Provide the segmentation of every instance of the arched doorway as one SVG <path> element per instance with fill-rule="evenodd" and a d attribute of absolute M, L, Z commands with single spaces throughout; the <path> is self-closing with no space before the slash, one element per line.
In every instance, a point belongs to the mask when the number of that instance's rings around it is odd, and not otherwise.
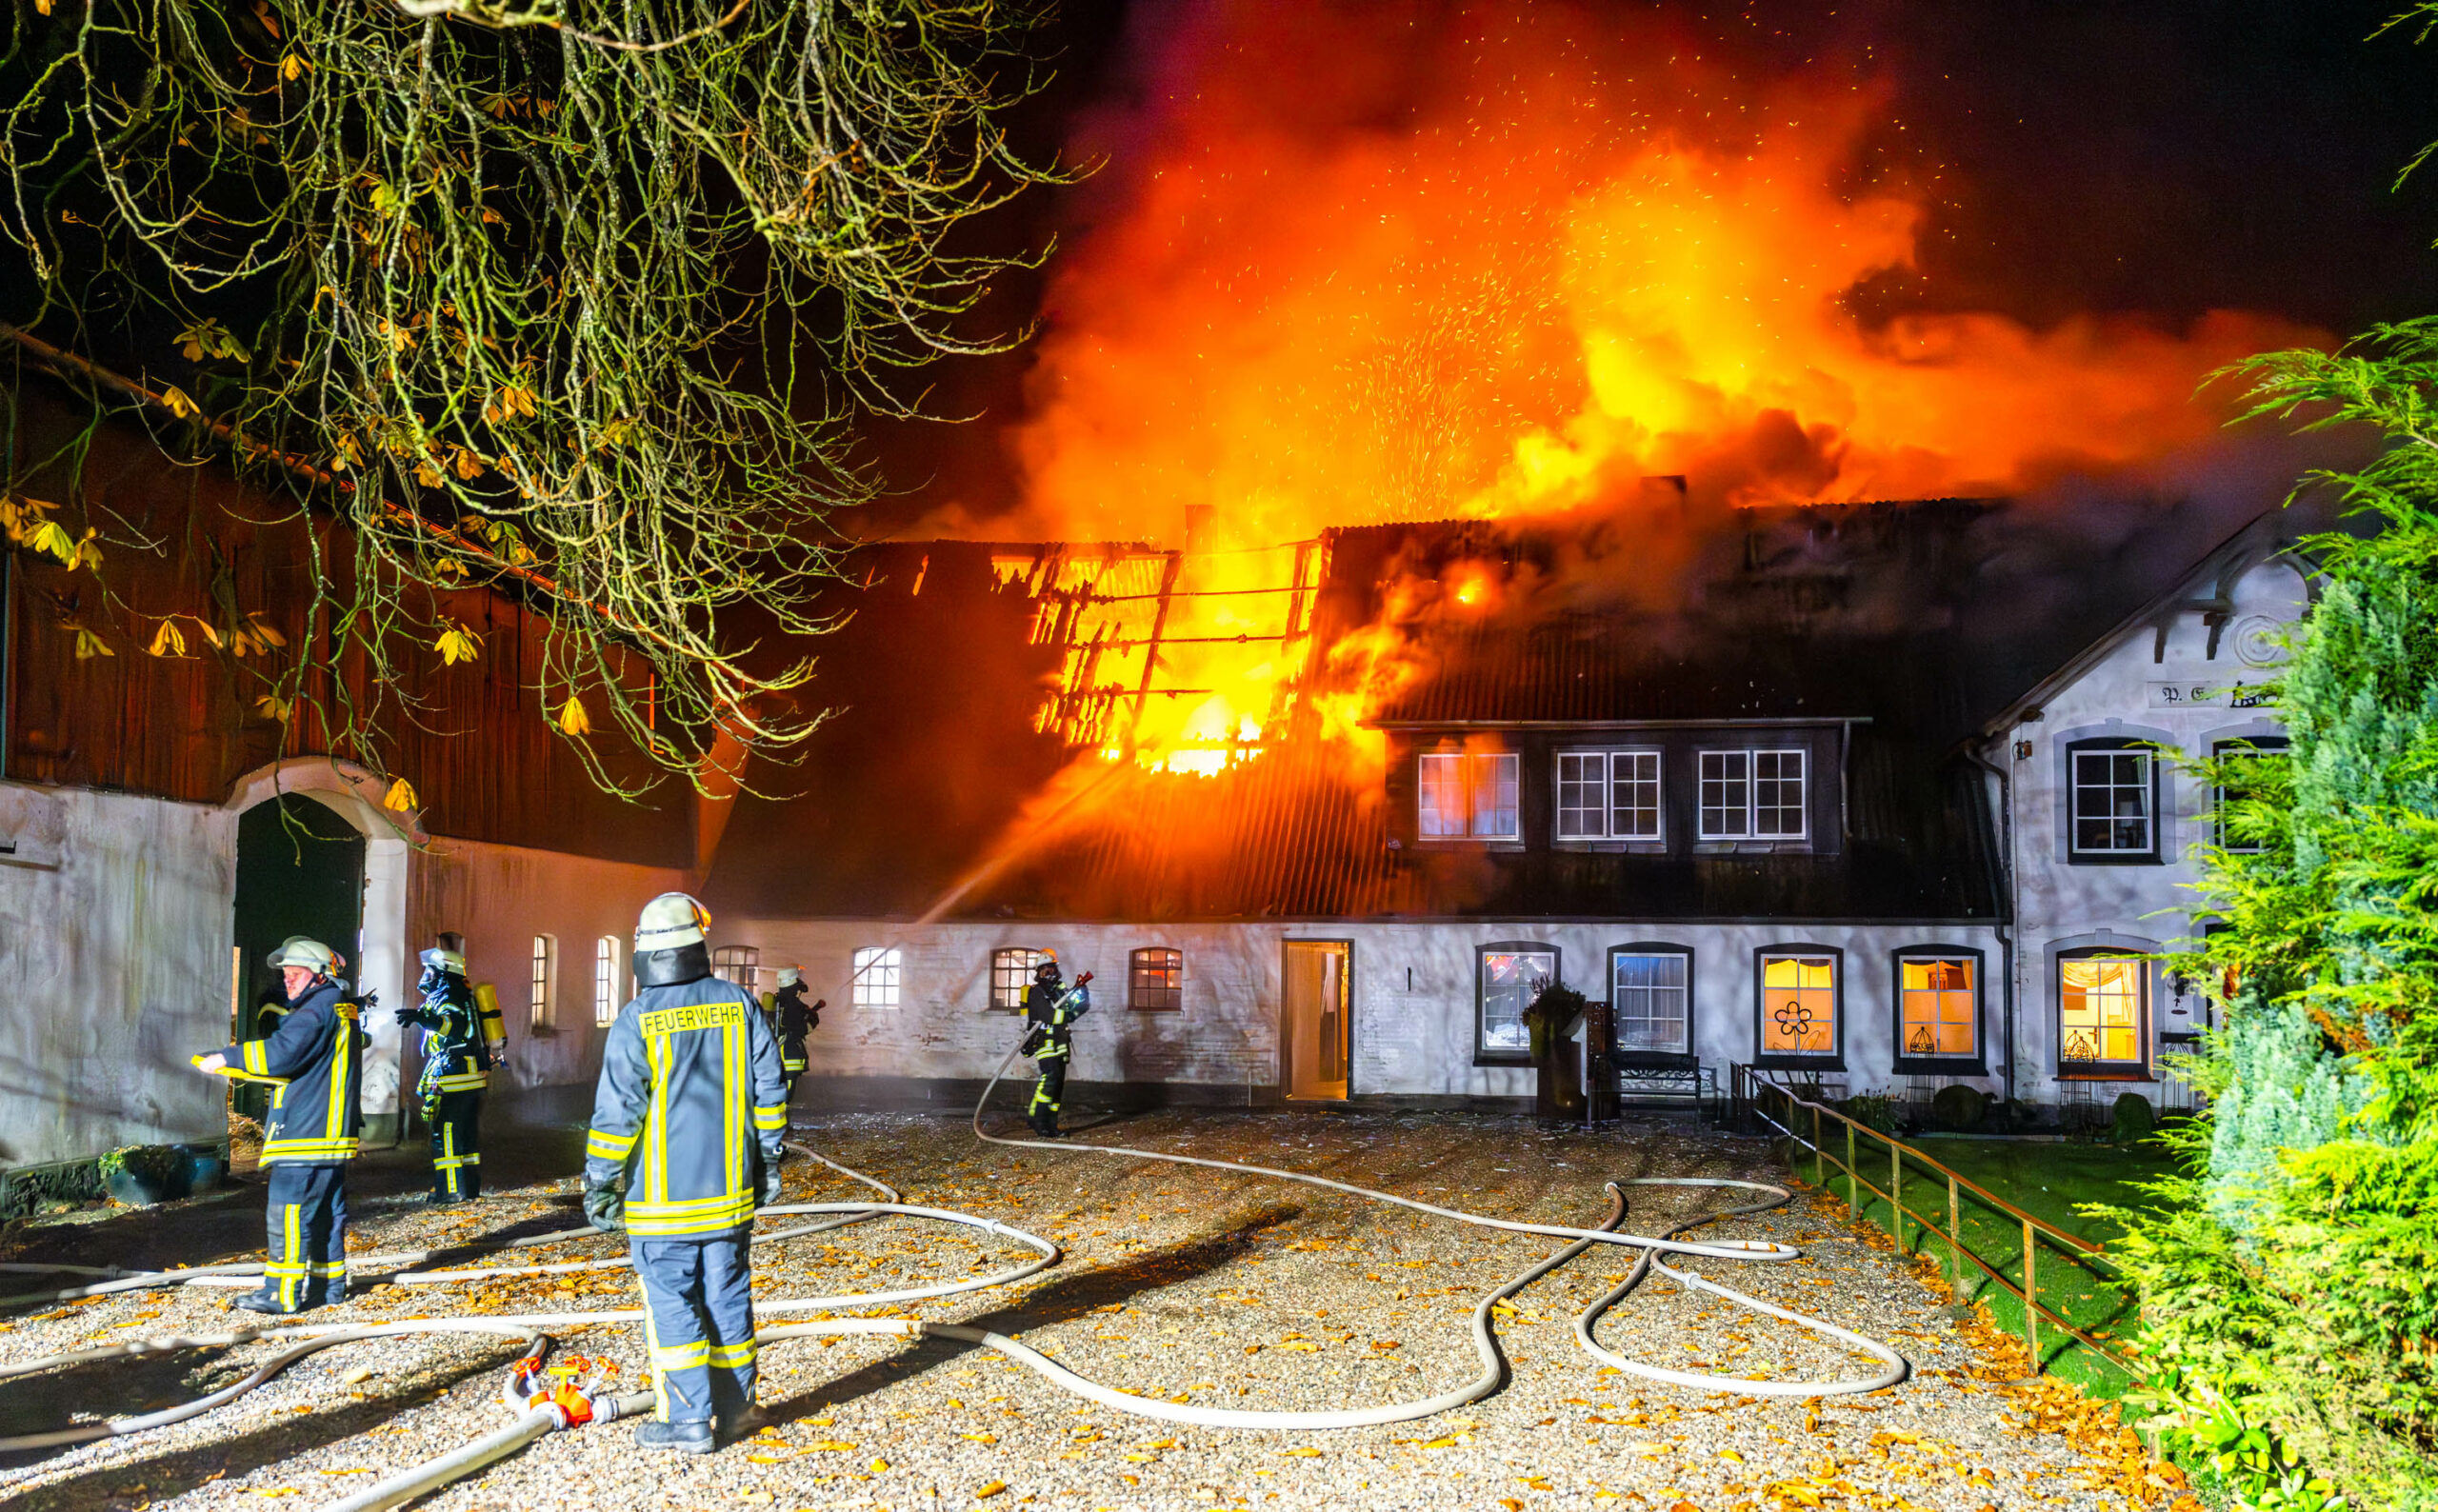
<path fill-rule="evenodd" d="M 258 769 L 237 783 L 226 807 L 239 815 L 236 900 L 232 911 L 232 944 L 238 979 L 231 986 L 243 1013 L 256 1001 L 264 957 L 290 934 L 314 935 L 348 956 L 348 974 L 357 990 L 377 993 L 381 1010 L 365 1016 L 367 1048 L 362 1090 L 367 1145 L 394 1144 L 402 1136 L 400 1099 L 402 1037 L 390 1010 L 407 1005 L 413 979 L 405 925 L 410 847 L 426 840 L 416 813 L 387 810 L 380 779 L 354 766 L 322 757 L 294 759 Z"/>

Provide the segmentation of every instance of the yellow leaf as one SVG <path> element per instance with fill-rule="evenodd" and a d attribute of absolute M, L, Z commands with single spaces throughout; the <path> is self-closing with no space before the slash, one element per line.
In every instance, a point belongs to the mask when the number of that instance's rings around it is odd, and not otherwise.
<path fill-rule="evenodd" d="M 64 564 L 70 562 L 75 554 L 75 545 L 65 529 L 55 522 L 45 522 L 33 530 L 30 543 L 33 549 L 53 555 Z"/>
<path fill-rule="evenodd" d="M 74 652 L 76 659 L 81 661 L 100 657 L 111 657 L 116 654 L 99 636 L 90 629 L 77 627 Z"/>
<path fill-rule="evenodd" d="M 886 1460 L 876 1458 L 870 1462 L 868 1467 L 869 1472 L 875 1475 L 884 1473 L 889 1468 L 889 1463 Z"/>
<path fill-rule="evenodd" d="M 844 1452 L 852 1450 L 855 1446 L 851 1442 L 836 1441 L 818 1441 L 805 1446 L 809 1451 Z"/>
<path fill-rule="evenodd" d="M 383 801 L 384 806 L 396 812 L 407 812 L 419 806 L 419 796 L 407 780 L 401 777 L 394 780 L 385 794 Z"/>
<path fill-rule="evenodd" d="M 968 1432 L 960 1435 L 968 1440 L 988 1445 L 994 1444 L 998 1442 L 996 1435 L 989 1432 Z"/>
<path fill-rule="evenodd" d="M 97 530 L 89 528 L 76 544 L 66 560 L 66 567 L 71 572 L 81 566 L 97 571 L 102 558 L 102 552 L 97 541 Z"/>
<path fill-rule="evenodd" d="M 978 1498 L 988 1498 L 1004 1493 L 1008 1488 L 1004 1482 L 994 1480 L 978 1488 L 975 1494 Z"/>
<path fill-rule="evenodd" d="M 256 707 L 266 716 L 281 724 L 287 724 L 292 712 L 292 706 L 290 701 L 267 694 L 256 699 Z"/>
<path fill-rule="evenodd" d="M 1736 1463 L 1743 1463 L 1743 1457 L 1740 1453 L 1730 1449 L 1722 1449 L 1718 1451 L 1718 1458 Z"/>
<path fill-rule="evenodd" d="M 478 657 L 481 639 L 479 634 L 451 620 L 433 645 L 440 653 L 446 665 L 453 666 L 461 662 L 470 662 Z"/>
<path fill-rule="evenodd" d="M 35 0 L 35 7 L 39 15 L 48 16 L 51 14 L 53 0 Z"/>
<path fill-rule="evenodd" d="M 148 649 L 149 654 L 157 657 L 184 657 L 187 653 L 185 638 L 172 620 L 165 618 L 160 625 Z"/>
<path fill-rule="evenodd" d="M 286 647 L 288 641 L 284 634 L 267 620 L 262 611 L 247 611 L 247 627 L 257 643 L 272 647 Z"/>
<path fill-rule="evenodd" d="M 459 447 L 454 449 L 453 468 L 461 479 L 470 481 L 482 473 L 485 468 L 479 455 L 470 449 L 463 447 Z"/>
<path fill-rule="evenodd" d="M 201 414 L 200 407 L 177 386 L 169 386 L 163 392 L 162 396 L 165 403 L 173 414 L 182 419 L 191 419 Z"/>
<path fill-rule="evenodd" d="M 207 622 L 198 617 L 194 620 L 200 631 L 214 648 L 223 647 L 224 642 L 220 632 Z"/>
<path fill-rule="evenodd" d="M 568 736 L 582 736 L 590 733 L 591 728 L 588 714 L 578 696 L 570 695 L 558 711 L 555 721 L 559 728 Z"/>
<path fill-rule="evenodd" d="M 284 79 L 293 82 L 310 67 L 298 53 L 289 52 L 281 60 L 280 70 Z"/>
<path fill-rule="evenodd" d="M 1309 1458 L 1314 1458 L 1321 1457 L 1324 1452 L 1314 1447 L 1303 1446 L 1281 1451 L 1287 1457 Z"/>

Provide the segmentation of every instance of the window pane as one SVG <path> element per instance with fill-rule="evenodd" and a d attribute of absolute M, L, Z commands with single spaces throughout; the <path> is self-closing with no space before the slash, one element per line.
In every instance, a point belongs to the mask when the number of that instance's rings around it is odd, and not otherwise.
<path fill-rule="evenodd" d="M 2089 1062 L 2138 1063 L 2145 963 L 2133 957 L 2085 957 L 2061 962 L 2059 990 L 2061 1026 L 2060 1056 L 2062 1063 Z"/>
<path fill-rule="evenodd" d="M 1756 751 L 1753 755 L 1753 819 L 1751 832 L 1756 837 L 1799 838 L 1806 833 L 1805 794 L 1805 752 L 1801 750 Z"/>
<path fill-rule="evenodd" d="M 2225 765 L 2229 782 L 2214 790 L 2213 806 L 2220 810 L 2216 840 L 2220 847 L 2231 853 L 2257 854 L 2265 847 L 2259 840 L 2239 838 L 2230 833 L 2223 811 L 2232 803 L 2258 797 L 2257 789 L 2249 774 L 2257 763 L 2286 759 L 2288 753 L 2281 738 L 2266 737 L 2256 740 L 2242 740 L 2217 743 L 2212 751 Z"/>
<path fill-rule="evenodd" d="M 851 984 L 851 1003 L 856 1007 L 895 1009 L 900 1005 L 901 969 L 901 952 L 896 948 L 865 947 L 854 951 Z"/>
<path fill-rule="evenodd" d="M 1047 952 L 1029 947 L 1004 947 L 993 951 L 991 961 L 990 1006 L 995 1009 L 1021 1010 L 1035 969 Z"/>
<path fill-rule="evenodd" d="M 597 938 L 594 967 L 594 990 L 596 1025 L 605 1025 L 612 1023 L 620 1005 L 617 992 L 617 972 L 619 943 L 614 935 Z"/>
<path fill-rule="evenodd" d="M 1456 754 L 1427 754 L 1419 757 L 1418 806 L 1418 835 L 1427 838 L 1461 837 L 1467 833 L 1466 800 L 1463 778 L 1464 757 Z"/>
<path fill-rule="evenodd" d="M 1471 833 L 1478 838 L 1514 838 L 1519 834 L 1518 799 L 1520 758 L 1514 754 L 1487 754 L 1470 757 L 1473 775 Z"/>
<path fill-rule="evenodd" d="M 2150 755 L 2147 752 L 2107 750 L 2073 752 L 2072 843 L 2077 851 L 2145 854 L 2152 849 L 2150 801 Z"/>
<path fill-rule="evenodd" d="M 1687 996 L 1689 957 L 1679 952 L 1613 955 L 1612 959 L 1612 1000 L 1617 1046 L 1621 1050 L 1688 1053 L 1689 1049 Z"/>
<path fill-rule="evenodd" d="M 1607 787 L 1608 755 L 1599 752 L 1561 753 L 1557 761 L 1557 814 L 1556 836 L 1560 839 L 1595 839 L 1607 836 L 1608 791 Z"/>
<path fill-rule="evenodd" d="M 1480 965 L 1482 1006 L 1481 1050 L 1527 1052 L 1529 1046 L 1522 1013 L 1541 985 L 1556 976 L 1556 957 L 1553 951 L 1483 952 Z"/>
<path fill-rule="evenodd" d="M 1129 978 L 1129 1006 L 1136 1009 L 1169 1011 L 1182 1009 L 1182 952 L 1173 948 L 1152 947 L 1131 951 Z"/>
<path fill-rule="evenodd" d="M 535 935 L 532 939 L 530 994 L 530 1024 L 536 1026 L 548 1026 L 551 1022 L 551 940 L 548 935 Z"/>
<path fill-rule="evenodd" d="M 1834 957 L 1779 956 L 1763 958 L 1762 1053 L 1783 1055 L 1833 1055 L 1836 1047 Z"/>
<path fill-rule="evenodd" d="M 1700 753 L 1700 832 L 1703 839 L 1742 838 L 1749 836 L 1749 753 L 1739 751 L 1708 751 Z"/>
<path fill-rule="evenodd" d="M 1973 972 L 1975 963 L 1969 958 L 1939 959 L 1907 959 L 1900 964 L 1902 1053 L 1909 1057 L 1973 1056 L 1978 1053 Z"/>
<path fill-rule="evenodd" d="M 1621 839 L 1661 839 L 1659 798 L 1660 777 L 1660 753 L 1655 751 L 1619 752 L 1610 757 L 1611 784 L 1611 835 Z"/>

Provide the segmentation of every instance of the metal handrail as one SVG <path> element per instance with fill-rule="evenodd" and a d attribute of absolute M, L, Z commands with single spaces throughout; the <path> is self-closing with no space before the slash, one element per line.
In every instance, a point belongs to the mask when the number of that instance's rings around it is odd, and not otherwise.
<path fill-rule="evenodd" d="M 1730 1092 L 1735 1101 L 1750 1106 L 1755 1116 L 1795 1143 L 1809 1146 L 1815 1161 L 1815 1185 L 1827 1190 L 1827 1169 L 1833 1165 L 1847 1176 L 1848 1216 L 1859 1215 L 1860 1191 L 1868 1191 L 1890 1204 L 1890 1231 L 1900 1250 L 1905 1248 L 1904 1223 L 1910 1217 L 1926 1236 L 1935 1234 L 1948 1246 L 1950 1285 L 1961 1288 L 1965 1260 L 2025 1304 L 2025 1338 L 2036 1370 L 2045 1372 L 2038 1330 L 2042 1320 L 2138 1380 L 2146 1372 L 2036 1300 L 2036 1242 L 2042 1234 L 2080 1255 L 2121 1270 L 2122 1266 L 2101 1244 L 2067 1231 L 2014 1205 L 1912 1145 L 1866 1125 L 1835 1108 L 1808 1100 L 1747 1064 L 1730 1063 Z M 2016 1286 L 1998 1267 L 1966 1246 L 1961 1238 L 1961 1192 L 1967 1190 L 2022 1224 L 2024 1283 Z M 1909 1158 L 1946 1177 L 1948 1195 L 1948 1226 L 1945 1229 L 1902 1206 L 1903 1162 Z M 1862 1176 L 1855 1162 L 1854 1144 L 1858 1131 L 1888 1144 L 1890 1154 L 1889 1188 L 1884 1191 Z M 1787 1101 L 1789 1120 L 1801 1122 L 1797 1110 L 1809 1109 L 1812 1133 L 1808 1139 L 1789 1124 L 1781 1124 L 1762 1107 L 1761 1092 L 1773 1093 Z M 1847 1152 L 1842 1161 L 1828 1153 L 1823 1138 L 1823 1119 L 1845 1124 Z"/>

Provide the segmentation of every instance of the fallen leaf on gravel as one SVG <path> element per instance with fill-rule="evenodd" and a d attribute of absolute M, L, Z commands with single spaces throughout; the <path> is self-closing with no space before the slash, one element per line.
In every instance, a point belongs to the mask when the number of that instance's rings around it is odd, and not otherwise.
<path fill-rule="evenodd" d="M 1401 1343 L 1396 1341 L 1373 1341 L 1369 1347 L 1373 1349 L 1386 1351 L 1398 1349 L 1402 1347 Z"/>
<path fill-rule="evenodd" d="M 1156 1462 L 1157 1456 L 1153 1454 L 1144 1453 L 1129 1453 L 1124 1456 L 1125 1460 L 1130 1462 Z"/>
<path fill-rule="evenodd" d="M 1315 1352 L 1321 1347 L 1317 1343 L 1306 1342 L 1289 1342 L 1273 1346 L 1283 1351 L 1303 1352 Z"/>
<path fill-rule="evenodd" d="M 868 1467 L 869 1473 L 876 1475 L 886 1472 L 889 1468 L 889 1462 L 882 1459 L 873 1459 Z"/>
<path fill-rule="evenodd" d="M 1700 1512 L 1699 1508 L 1689 1501 L 1680 1501 L 1669 1507 L 1669 1512 Z"/>
<path fill-rule="evenodd" d="M 351 1386 L 360 1384 L 373 1378 L 377 1373 L 372 1367 L 361 1366 L 347 1371 L 341 1378 L 342 1383 Z"/>
<path fill-rule="evenodd" d="M 1718 1457 L 1730 1462 L 1739 1463 L 1743 1462 L 1743 1455 L 1731 1449 L 1723 1449 L 1718 1452 Z"/>
<path fill-rule="evenodd" d="M 1314 1458 L 1321 1457 L 1324 1452 L 1314 1447 L 1305 1446 L 1287 1449 L 1282 1452 L 1285 1456 L 1302 1458 Z"/>
<path fill-rule="evenodd" d="M 977 1489 L 975 1495 L 979 1498 L 987 1498 L 1002 1494 L 1009 1488 L 1003 1481 L 993 1481 Z"/>
<path fill-rule="evenodd" d="M 254 1495 L 269 1498 L 288 1497 L 301 1494 L 296 1487 L 275 1487 L 273 1488 L 251 1488 Z"/>
<path fill-rule="evenodd" d="M 1499 1504 L 1507 1508 L 1511 1512 L 1522 1512 L 1525 1503 L 1519 1500 L 1511 1498 L 1500 1498 Z"/>
<path fill-rule="evenodd" d="M 960 1436 L 976 1442 L 988 1445 L 996 1443 L 998 1440 L 996 1435 L 989 1432 L 966 1432 Z"/>
<path fill-rule="evenodd" d="M 318 1473 L 328 1476 L 349 1476 L 372 1473 L 370 1467 L 336 1468 L 322 1468 Z"/>

